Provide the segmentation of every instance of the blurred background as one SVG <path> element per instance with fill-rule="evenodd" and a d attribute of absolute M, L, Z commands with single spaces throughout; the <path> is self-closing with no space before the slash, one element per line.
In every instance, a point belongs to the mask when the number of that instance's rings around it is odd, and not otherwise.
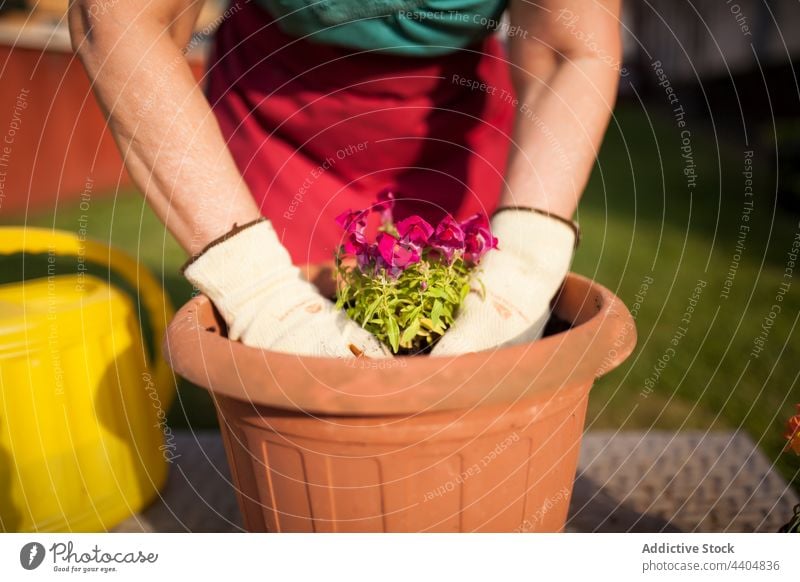
<path fill-rule="evenodd" d="M 800 85 L 796 69 L 800 56 L 800 3 L 795 0 L 626 0 L 624 14 L 624 56 L 618 104 L 578 217 L 584 235 L 573 269 L 600 282 L 620 296 L 635 314 L 640 338 L 636 352 L 621 369 L 600 380 L 592 391 L 587 429 L 745 430 L 789 482 L 798 483 L 798 458 L 782 454 L 784 425 L 800 398 L 800 332 L 800 268 L 795 243 L 800 235 Z M 0 2 L 0 140 L 0 223 L 55 228 L 82 233 L 125 250 L 150 268 L 178 307 L 188 299 L 192 290 L 177 271 L 186 257 L 132 187 L 79 62 L 72 55 L 65 18 L 66 0 Z M 181 381 L 168 418 L 171 427 L 216 427 L 216 417 L 208 394 Z M 208 1 L 187 56 L 201 83 L 208 42 L 226 3 Z M 47 265 L 9 256 L 0 265 L 3 282 L 40 275 Z"/>

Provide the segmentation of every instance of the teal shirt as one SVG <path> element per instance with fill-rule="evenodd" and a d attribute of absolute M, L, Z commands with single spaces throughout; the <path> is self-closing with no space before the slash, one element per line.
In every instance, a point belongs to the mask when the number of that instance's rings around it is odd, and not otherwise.
<path fill-rule="evenodd" d="M 417 56 L 435 56 L 449 53 L 478 41 L 495 31 L 508 0 L 257 0 L 277 21 L 283 32 L 296 37 L 305 37 L 308 41 L 365 50 L 376 49 L 390 53 Z"/>

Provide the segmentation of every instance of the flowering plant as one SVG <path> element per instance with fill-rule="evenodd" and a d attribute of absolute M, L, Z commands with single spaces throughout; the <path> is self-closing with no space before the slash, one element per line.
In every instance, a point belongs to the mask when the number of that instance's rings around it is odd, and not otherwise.
<path fill-rule="evenodd" d="M 787 421 L 785 431 L 783 436 L 788 441 L 785 447 L 785 451 L 793 451 L 795 454 L 800 455 L 800 403 L 796 405 L 798 412 Z"/>
<path fill-rule="evenodd" d="M 413 215 L 395 223 L 393 216 L 394 196 L 386 191 L 370 209 L 344 212 L 335 219 L 345 232 L 344 241 L 336 253 L 337 283 L 337 307 L 345 309 L 348 316 L 388 345 L 394 353 L 417 353 L 430 347 L 454 321 L 457 310 L 469 292 L 470 271 L 478 264 L 485 253 L 497 246 L 497 239 L 492 236 L 486 215 L 477 214 L 460 223 L 447 215 L 435 227 L 420 216 Z M 375 214 L 380 215 L 381 225 L 374 241 L 369 241 L 366 232 L 368 217 Z"/>
<path fill-rule="evenodd" d="M 800 455 L 800 403 L 796 405 L 797 409 L 797 414 L 793 415 L 787 422 L 783 437 L 788 440 L 784 450 L 786 452 L 793 451 L 795 454 Z M 782 527 L 779 531 L 783 533 L 800 533 L 800 503 L 794 507 L 794 514 L 790 521 Z"/>

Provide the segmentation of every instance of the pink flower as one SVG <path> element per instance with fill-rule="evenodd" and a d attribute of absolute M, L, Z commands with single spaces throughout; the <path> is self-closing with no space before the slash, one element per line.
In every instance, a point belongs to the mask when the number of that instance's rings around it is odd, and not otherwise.
<path fill-rule="evenodd" d="M 349 233 L 354 232 L 363 232 L 367 224 L 367 218 L 368 212 L 364 210 L 356 211 L 347 210 L 336 217 L 335 220 L 336 224 Z"/>
<path fill-rule="evenodd" d="M 394 278 L 410 265 L 425 260 L 443 260 L 450 264 L 457 257 L 463 256 L 464 261 L 474 267 L 488 251 L 497 247 L 498 241 L 491 233 L 489 221 L 484 215 L 476 214 L 459 223 L 450 216 L 446 216 L 434 227 L 420 216 L 413 215 L 400 221 L 393 225 L 392 214 L 395 202 L 395 196 L 388 188 L 378 194 L 378 199 L 370 210 L 354 211 L 349 210 L 336 217 L 336 223 L 346 231 L 339 253 L 355 256 L 359 270 L 370 276 L 374 276 L 385 268 Z M 380 212 L 384 221 L 384 228 L 374 241 L 366 236 L 367 224 L 371 212 Z"/>
<path fill-rule="evenodd" d="M 367 240 L 365 234 L 368 212 L 364 211 L 352 211 L 348 210 L 337 216 L 335 220 L 337 224 L 345 230 L 345 238 L 342 249 L 345 253 L 359 255 L 367 245 Z"/>
<path fill-rule="evenodd" d="M 343 245 L 343 249 L 345 253 L 355 255 L 362 253 L 367 244 L 367 239 L 363 232 L 359 230 L 354 230 L 347 233 L 345 237 L 345 241 Z"/>
<path fill-rule="evenodd" d="M 378 193 L 377 197 L 377 201 L 372 208 L 373 211 L 380 213 L 381 218 L 381 222 L 385 224 L 393 222 L 393 210 L 395 202 L 395 195 L 388 187 Z"/>
<path fill-rule="evenodd" d="M 380 256 L 392 272 L 393 275 L 398 274 L 397 270 L 401 271 L 411 264 L 419 262 L 420 258 L 420 253 L 414 246 L 387 233 L 382 232 L 377 236 L 378 249 Z"/>
<path fill-rule="evenodd" d="M 451 261 L 456 251 L 460 251 L 464 249 L 464 233 L 460 225 L 451 216 L 445 216 L 437 226 L 433 237 L 430 242 L 432 248 L 440 252 L 446 257 L 448 261 Z"/>
<path fill-rule="evenodd" d="M 415 247 L 420 251 L 423 247 L 428 244 L 430 238 L 434 231 L 433 227 L 421 217 L 415 215 L 402 220 L 396 224 L 396 228 L 402 239 Z"/>
<path fill-rule="evenodd" d="M 497 247 L 498 242 L 496 237 L 492 236 L 488 220 L 484 214 L 475 214 L 461 223 L 461 226 L 464 232 L 465 248 L 464 260 L 471 263 L 477 264 L 488 251 Z"/>

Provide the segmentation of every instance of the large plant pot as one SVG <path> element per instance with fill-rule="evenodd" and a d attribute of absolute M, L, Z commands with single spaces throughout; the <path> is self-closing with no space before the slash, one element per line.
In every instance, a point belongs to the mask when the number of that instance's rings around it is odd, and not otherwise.
<path fill-rule="evenodd" d="M 250 348 L 228 340 L 209 299 L 198 295 L 181 309 L 168 329 L 164 351 L 176 372 L 212 392 L 246 529 L 253 531 L 327 532 L 332 531 L 561 531 L 565 523 L 583 429 L 589 390 L 595 378 L 617 367 L 633 350 L 636 335 L 633 319 L 621 301 L 605 288 L 581 277 L 570 274 L 554 306 L 555 316 L 572 324 L 572 328 L 532 343 L 449 358 L 408 357 L 385 361 L 301 357 Z M 307 275 L 325 291 L 330 291 L 330 273 L 309 268 Z"/>

